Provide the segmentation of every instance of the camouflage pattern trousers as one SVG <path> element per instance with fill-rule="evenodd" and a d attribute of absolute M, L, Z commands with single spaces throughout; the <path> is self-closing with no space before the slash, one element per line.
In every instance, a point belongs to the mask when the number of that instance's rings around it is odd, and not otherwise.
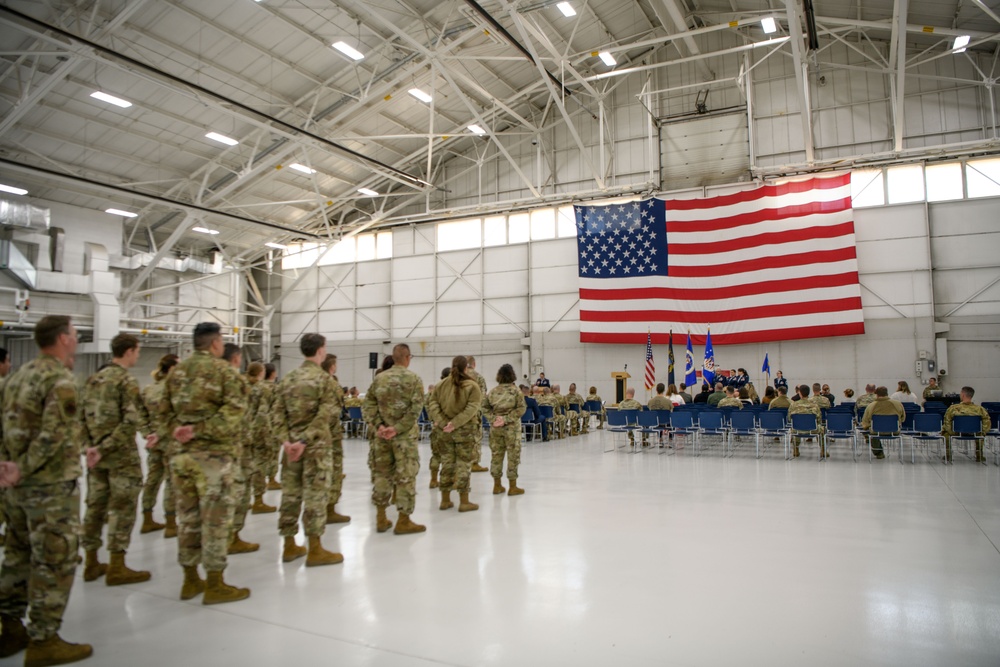
<path fill-rule="evenodd" d="M 306 536 L 322 536 L 325 530 L 332 464 L 330 446 L 325 443 L 316 445 L 307 445 L 303 454 L 298 461 L 293 462 L 284 456 L 282 479 L 282 494 L 278 526 L 280 534 L 285 537 L 296 535 L 299 529 L 300 514 Z"/>
<path fill-rule="evenodd" d="M 415 437 L 398 435 L 392 439 L 386 440 L 376 437 L 372 445 L 373 465 L 373 487 L 372 500 L 374 505 L 383 507 L 389 505 L 394 486 L 396 491 L 396 505 L 399 512 L 405 514 L 412 514 L 415 508 L 416 478 L 419 471 L 419 454 Z"/>
<path fill-rule="evenodd" d="M 175 454 L 170 463 L 175 488 L 178 530 L 178 562 L 184 567 L 203 565 L 206 573 L 225 570 L 233 511 L 233 486 L 237 462 L 229 455 L 197 451 Z"/>
<path fill-rule="evenodd" d="M 172 477 L 169 473 L 169 465 L 168 454 L 162 449 L 157 446 L 152 449 L 147 450 L 147 475 L 145 484 L 143 488 L 141 505 L 143 513 L 154 511 L 161 482 L 165 484 L 163 505 L 165 514 L 170 515 L 175 514 L 175 501 Z"/>
<path fill-rule="evenodd" d="M 336 505 L 339 501 L 342 493 L 343 481 L 343 442 L 341 437 L 338 437 L 333 440 L 331 451 L 331 475 L 329 488 L 328 501 L 329 506 Z"/>
<path fill-rule="evenodd" d="M 481 424 L 470 423 L 456 429 L 450 433 L 441 432 L 442 469 L 440 480 L 440 490 L 445 491 L 456 490 L 460 492 L 468 492 L 470 488 L 471 467 L 475 460 L 475 449 L 477 442 L 481 443 Z"/>
<path fill-rule="evenodd" d="M 59 631 L 79 560 L 78 547 L 80 500 L 77 481 L 70 481 L 51 485 L 21 486 L 6 490 L 8 533 L 3 564 L 0 570 L 0 612 L 19 619 L 28 614 L 28 634 L 35 642 L 48 639 Z"/>
<path fill-rule="evenodd" d="M 474 419 L 478 420 L 477 425 L 477 437 L 474 443 L 474 452 L 472 462 L 478 465 L 482 457 L 482 444 L 484 436 L 484 430 L 482 424 L 482 416 L 480 415 Z"/>
<path fill-rule="evenodd" d="M 505 454 L 507 458 L 507 477 L 511 480 L 517 480 L 521 449 L 521 442 L 520 423 L 516 422 L 499 428 L 493 427 L 490 432 L 491 464 L 491 475 L 495 478 L 503 477 L 503 466 Z"/>
<path fill-rule="evenodd" d="M 252 469 L 252 458 L 248 445 L 245 444 L 234 468 L 233 489 L 233 519 L 232 531 L 234 535 L 243 529 L 250 504 Z"/>
<path fill-rule="evenodd" d="M 580 419 L 581 413 L 569 409 L 566 416 L 568 421 L 569 429 L 571 435 L 577 435 L 581 430 L 581 421 Z"/>
<path fill-rule="evenodd" d="M 266 478 L 275 476 L 277 465 L 277 455 L 272 447 L 265 442 L 250 444 L 252 461 L 251 478 L 251 489 L 254 496 L 262 495 L 266 490 Z"/>
<path fill-rule="evenodd" d="M 109 552 L 127 551 L 135 523 L 139 495 L 142 489 L 141 471 L 127 468 L 117 469 L 109 469 L 98 466 L 89 470 L 87 477 L 87 506 L 83 524 L 82 547 L 87 551 L 97 551 L 102 545 L 101 533 L 106 522 L 108 527 L 107 534 L 107 546 Z"/>
<path fill-rule="evenodd" d="M 442 464 L 441 431 L 437 428 L 433 428 L 430 434 L 430 441 L 431 453 L 429 466 L 432 473 L 436 474 L 440 471 Z"/>

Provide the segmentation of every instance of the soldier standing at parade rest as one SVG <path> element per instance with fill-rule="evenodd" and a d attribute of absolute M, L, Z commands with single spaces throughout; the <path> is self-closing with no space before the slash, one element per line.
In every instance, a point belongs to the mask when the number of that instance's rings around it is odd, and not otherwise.
<path fill-rule="evenodd" d="M 943 432 L 946 442 L 946 461 L 952 462 L 951 437 L 954 433 L 953 428 L 953 421 L 955 416 L 977 416 L 981 418 L 981 429 L 978 433 L 978 437 L 976 441 L 976 462 L 987 463 L 983 450 L 985 434 L 991 429 L 991 420 L 988 412 L 981 406 L 975 405 L 972 401 L 975 391 L 971 386 L 964 386 L 960 392 L 960 403 L 951 405 L 946 412 L 943 421 Z"/>
<path fill-rule="evenodd" d="M 242 380 L 229 364 L 221 360 L 224 344 L 219 324 L 204 321 L 195 326 L 193 335 L 194 353 L 175 367 L 168 377 L 160 410 L 164 425 L 179 445 L 170 465 L 174 478 L 179 529 L 178 540 L 178 560 L 184 571 L 180 600 L 192 599 L 204 591 L 203 605 L 238 601 L 249 597 L 250 589 L 229 586 L 224 580 L 233 511 L 234 467 L 238 465 L 240 421 L 245 409 L 245 395 Z M 200 580 L 198 564 L 204 565 L 208 581 Z"/>
<path fill-rule="evenodd" d="M 174 487 L 169 468 L 170 458 L 176 449 L 169 435 L 161 435 L 155 446 L 151 447 L 147 444 L 147 477 L 142 496 L 143 520 L 142 533 L 151 532 L 147 528 L 148 524 L 155 531 L 159 525 L 153 519 L 152 515 L 156 502 L 161 482 L 164 483 L 164 501 L 165 525 L 164 538 L 173 538 L 177 536 L 177 530 Z M 176 354 L 167 354 L 160 358 L 157 368 L 153 373 L 154 382 L 143 389 L 142 396 L 144 403 L 157 432 L 163 434 L 163 429 L 159 412 L 159 405 L 162 400 L 166 377 L 179 360 Z"/>
<path fill-rule="evenodd" d="M 228 555 L 256 552 L 260 544 L 243 541 L 239 534 L 244 527 L 246 516 L 250 508 L 252 453 L 251 445 L 252 429 L 252 416 L 248 410 L 250 393 L 252 389 L 252 380 L 240 373 L 242 362 L 242 353 L 238 345 L 227 342 L 224 346 L 222 360 L 230 364 L 240 381 L 244 394 L 244 409 L 240 419 L 237 440 L 238 453 L 234 470 L 233 493 L 233 509 L 231 533 L 231 539 L 228 549 Z"/>
<path fill-rule="evenodd" d="M 91 645 L 67 643 L 58 635 L 78 564 L 80 442 L 84 438 L 77 408 L 77 389 L 72 375 L 78 335 L 68 316 L 45 316 L 35 325 L 34 338 L 41 354 L 8 379 L 0 392 L 0 487 L 5 495 L 8 534 L 4 559 L 0 573 L 0 658 L 6 658 L 26 649 L 25 664 L 55 665 L 79 661 L 92 655 Z M 27 612 L 27 630 L 22 622 Z"/>
<path fill-rule="evenodd" d="M 331 477 L 326 519 L 326 524 L 341 523 L 346 523 L 350 521 L 350 516 L 338 514 L 335 507 L 341 496 L 343 483 L 343 429 L 341 421 L 343 406 L 344 392 L 336 377 L 337 365 L 337 356 L 332 354 L 327 354 L 321 365 L 322 369 L 328 373 L 335 387 L 334 406 L 331 410 L 330 432 L 331 436 Z"/>
<path fill-rule="evenodd" d="M 253 362 L 248 366 L 247 375 L 251 382 L 251 386 L 246 417 L 248 436 L 244 444 L 249 450 L 250 472 L 248 483 L 254 500 L 250 508 L 251 514 L 265 514 L 277 512 L 277 508 L 269 505 L 263 500 L 266 489 L 266 472 L 269 461 L 273 457 L 270 439 L 269 417 L 271 396 L 274 384 L 265 380 L 266 366 L 259 362 Z"/>
<path fill-rule="evenodd" d="M 581 430 L 581 417 L 584 413 L 583 409 L 584 401 L 583 397 L 576 392 L 577 388 L 575 383 L 569 384 L 569 393 L 565 396 L 568 406 L 577 406 L 575 410 L 568 410 L 567 415 L 570 427 L 570 434 L 574 436 L 582 432 L 586 433 L 586 424 L 584 420 Z"/>
<path fill-rule="evenodd" d="M 423 532 L 427 527 L 411 521 L 410 517 L 415 507 L 416 486 L 415 482 L 419 469 L 419 453 L 417 448 L 419 415 L 423 407 L 422 381 L 418 375 L 408 369 L 412 356 L 408 345 L 401 343 L 392 348 L 392 367 L 377 374 L 364 399 L 363 410 L 365 419 L 373 435 L 373 490 L 372 499 L 377 509 L 376 531 L 384 532 L 393 526 L 385 514 L 395 485 L 396 503 L 399 515 L 394 531 L 396 535 Z"/>
<path fill-rule="evenodd" d="M 339 420 L 341 389 L 320 364 L 327 358 L 325 337 L 317 333 L 302 335 L 298 345 L 304 358 L 302 365 L 287 374 L 275 389 L 270 416 L 273 436 L 282 446 L 285 456 L 282 478 L 282 496 L 278 528 L 283 540 L 282 562 L 289 562 L 307 555 L 306 566 L 333 565 L 344 561 L 341 554 L 328 551 L 323 547 L 321 539 L 325 529 L 333 460 L 330 424 L 335 412 Z M 308 548 L 298 546 L 294 540 L 299 528 L 300 516 L 308 542 Z"/>
<path fill-rule="evenodd" d="M 506 363 L 500 367 L 496 379 L 498 385 L 488 393 L 485 402 L 487 419 L 491 424 L 490 436 L 491 462 L 491 473 L 494 479 L 493 494 L 500 494 L 505 490 L 501 483 L 505 453 L 507 458 L 507 475 L 510 485 L 509 496 L 522 495 L 525 491 L 517 486 L 521 447 L 520 420 L 527 408 L 522 393 L 514 384 L 517 378 L 511 365 Z"/>
<path fill-rule="evenodd" d="M 592 386 L 590 388 L 589 394 L 586 398 L 586 402 L 596 402 L 602 405 L 597 414 L 599 422 L 597 429 L 599 430 L 603 428 L 605 420 L 605 412 L 602 399 L 597 393 L 596 387 Z M 585 412 L 584 418 L 585 420 L 585 433 L 589 424 L 589 412 Z"/>
<path fill-rule="evenodd" d="M 432 424 L 430 435 L 430 445 L 431 449 L 430 464 L 431 479 L 429 488 L 439 488 L 439 476 L 442 466 L 442 461 L 443 451 L 441 445 L 441 437 L 442 433 L 441 428 Z M 427 411 L 428 419 L 430 419 L 430 411 L 428 407 L 429 402 L 436 385 L 430 385 L 424 401 L 424 409 Z M 440 379 L 446 378 L 450 373 L 450 366 L 442 369 Z"/>
<path fill-rule="evenodd" d="M 281 490 L 281 485 L 277 479 L 277 474 L 279 457 L 270 434 L 270 408 L 273 395 L 273 391 L 277 381 L 277 369 L 274 363 L 266 363 L 265 368 L 265 375 L 263 385 L 264 393 L 261 408 L 258 412 L 258 419 L 260 427 L 265 434 L 265 438 L 262 453 L 267 457 L 264 472 L 265 481 L 264 490 Z"/>
<path fill-rule="evenodd" d="M 4 348 L 0 348 L 0 391 L 10 374 L 12 363 L 8 350 Z M 6 524 L 4 509 L 4 493 L 0 488 L 0 528 Z M 6 538 L 6 534 L 0 541 L 0 546 Z"/>
<path fill-rule="evenodd" d="M 85 581 L 93 581 L 104 575 L 107 586 L 146 582 L 151 576 L 149 572 L 131 570 L 125 564 L 125 553 L 130 543 L 142 484 L 142 471 L 135 435 L 140 431 L 147 438 L 147 446 L 156 447 L 158 437 L 152 430 L 148 413 L 137 383 L 128 370 L 138 361 L 140 350 L 139 339 L 129 334 L 119 334 L 111 340 L 112 360 L 88 379 L 81 398 L 86 436 L 89 446 L 87 450 L 88 479 L 87 508 L 83 524 L 83 546 L 86 552 Z M 106 522 L 108 529 L 108 547 L 110 562 L 106 567 L 98 562 L 97 552 L 101 545 L 101 533 Z"/>
<path fill-rule="evenodd" d="M 436 427 L 441 427 L 442 469 L 440 484 L 441 502 L 439 509 L 446 510 L 454 506 L 450 498 L 451 489 L 458 489 L 460 496 L 459 512 L 476 511 L 479 506 L 469 500 L 471 466 L 475 453 L 475 442 L 479 435 L 478 421 L 483 400 L 478 383 L 467 374 L 467 358 L 457 355 L 453 360 L 449 376 L 439 382 L 428 404 L 428 412 Z"/>
<path fill-rule="evenodd" d="M 481 465 L 483 432 L 482 420 L 484 409 L 480 409 L 478 424 L 479 437 L 476 442 L 473 463 L 471 470 L 473 472 L 484 472 L 489 469 Z M 482 398 L 484 401 L 487 394 L 487 388 L 485 380 L 476 370 L 476 362 L 475 357 L 471 355 L 467 357 L 467 374 L 478 384 Z"/>

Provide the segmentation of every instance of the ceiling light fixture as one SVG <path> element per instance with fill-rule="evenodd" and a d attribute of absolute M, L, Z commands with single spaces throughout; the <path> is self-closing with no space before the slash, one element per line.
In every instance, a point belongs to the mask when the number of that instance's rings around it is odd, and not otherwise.
<path fill-rule="evenodd" d="M 342 41 L 339 41 L 332 44 L 332 47 L 339 51 L 348 57 L 355 61 L 363 60 L 365 56 L 361 52 Z"/>
<path fill-rule="evenodd" d="M 298 163 L 293 163 L 289 165 L 289 169 L 290 168 L 305 174 L 310 175 L 315 174 L 316 170 L 303 165 Z"/>
<path fill-rule="evenodd" d="M 357 189 L 358 192 L 364 195 L 372 197 L 378 196 L 379 192 L 369 188 L 363 187 Z"/>
<path fill-rule="evenodd" d="M 569 2 L 558 2 L 557 7 L 562 13 L 566 17 L 570 17 L 575 16 L 577 12 Z"/>
<path fill-rule="evenodd" d="M 955 38 L 953 46 L 953 52 L 957 54 L 967 51 L 965 47 L 969 44 L 970 40 L 970 35 L 960 35 Z"/>
<path fill-rule="evenodd" d="M 468 125 L 468 129 L 472 132 L 477 135 L 485 135 L 486 131 L 483 128 L 476 124 Z"/>
<path fill-rule="evenodd" d="M 128 108 L 133 105 L 131 102 L 99 91 L 96 91 L 90 94 L 91 97 L 122 108 Z"/>
<path fill-rule="evenodd" d="M 220 233 L 219 231 L 203 227 L 192 227 L 192 231 L 207 234 L 213 235 L 217 235 Z"/>
<path fill-rule="evenodd" d="M 120 209 L 110 208 L 105 210 L 105 212 L 113 215 L 124 216 L 122 217 L 133 218 L 138 217 L 138 214 L 126 211 Z"/>
<path fill-rule="evenodd" d="M 617 62 L 613 55 L 610 52 L 604 51 L 598 54 L 600 58 L 606 65 L 610 67 L 616 65 Z"/>
<path fill-rule="evenodd" d="M 761 20 L 761 25 L 765 34 L 774 34 L 777 30 L 777 26 L 774 17 L 766 17 Z"/>
<path fill-rule="evenodd" d="M 409 94 L 419 100 L 425 103 L 430 103 L 433 99 L 431 95 L 418 88 L 413 88 L 407 91 Z"/>
<path fill-rule="evenodd" d="M 229 146 L 234 146 L 240 143 L 239 141 L 221 134 L 214 132 L 210 132 L 205 135 L 205 137 L 218 142 L 225 144 Z"/>
<path fill-rule="evenodd" d="M 28 194 L 28 190 L 16 187 L 3 184 L 0 184 L 0 191 L 5 192 L 16 195 L 24 195 Z"/>
<path fill-rule="evenodd" d="M 275 249 L 286 250 L 288 246 L 273 242 L 268 242 L 263 245 Z"/>

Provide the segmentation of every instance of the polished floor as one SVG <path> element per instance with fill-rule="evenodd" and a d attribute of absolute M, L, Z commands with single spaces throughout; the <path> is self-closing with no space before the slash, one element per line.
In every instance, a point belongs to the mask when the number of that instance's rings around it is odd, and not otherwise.
<path fill-rule="evenodd" d="M 248 601 L 212 607 L 177 599 L 181 581 L 174 543 L 158 533 L 134 536 L 128 564 L 155 572 L 150 583 L 113 588 L 77 578 L 63 628 L 63 637 L 94 644 L 92 664 L 105 666 L 200 665 L 707 665 L 1000 665 L 1000 467 L 977 465 L 961 455 L 951 467 L 918 455 L 917 465 L 891 460 L 856 463 L 843 451 L 824 464 L 811 457 L 787 462 L 775 451 L 758 461 L 744 451 L 724 460 L 717 452 L 602 453 L 607 433 L 525 447 L 521 475 L 524 497 L 492 496 L 489 474 L 473 474 L 478 513 L 439 512 L 437 494 L 428 490 L 427 445 L 422 443 L 416 519 L 429 529 L 416 537 L 375 533 L 364 442 L 347 440 L 345 498 L 338 509 L 353 516 L 351 523 L 327 530 L 326 545 L 344 552 L 344 565 L 306 569 L 303 560 L 281 564 L 275 515 L 251 516 L 243 537 L 262 543 L 260 552 L 231 557 L 226 579 L 253 590 Z M 269 492 L 268 501 L 277 503 L 280 492 Z M 0 664 L 21 664 L 21 655 Z"/>

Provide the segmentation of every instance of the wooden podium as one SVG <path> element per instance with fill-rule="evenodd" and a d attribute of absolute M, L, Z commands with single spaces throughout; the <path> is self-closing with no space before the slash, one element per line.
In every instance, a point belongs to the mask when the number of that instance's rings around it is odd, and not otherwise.
<path fill-rule="evenodd" d="M 616 405 L 625 399 L 627 388 L 627 379 L 631 377 L 626 371 L 621 371 L 619 372 L 612 372 L 611 376 L 615 381 L 615 403 Z"/>

